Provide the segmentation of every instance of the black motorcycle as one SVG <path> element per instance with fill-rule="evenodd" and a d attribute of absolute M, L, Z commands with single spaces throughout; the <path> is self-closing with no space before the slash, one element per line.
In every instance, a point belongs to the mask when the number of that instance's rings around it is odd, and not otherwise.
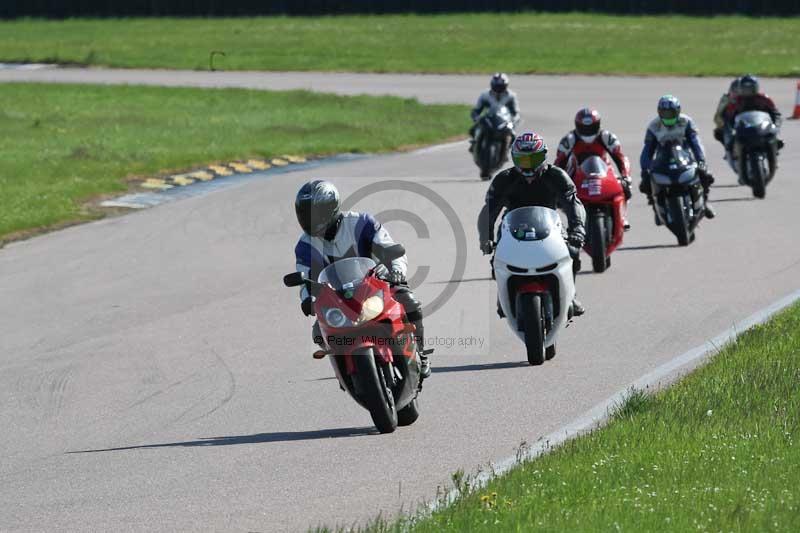
<path fill-rule="evenodd" d="M 666 225 L 677 238 L 679 245 L 686 246 L 695 240 L 695 229 L 704 215 L 705 209 L 704 193 L 693 154 L 680 143 L 670 143 L 660 147 L 650 171 L 652 192 L 657 225 Z"/>
<path fill-rule="evenodd" d="M 766 185 L 773 179 L 777 166 L 778 139 L 777 138 L 778 128 L 768 113 L 761 111 L 747 111 L 737 115 L 734 120 L 732 135 L 732 148 L 733 154 L 728 153 L 728 160 L 739 177 L 740 183 L 751 187 L 755 198 L 764 198 L 766 193 Z"/>
<path fill-rule="evenodd" d="M 475 141 L 472 147 L 473 160 L 480 169 L 480 178 L 487 181 L 491 176 L 506 160 L 508 148 L 514 137 L 512 116 L 507 107 L 501 106 L 487 112 L 479 118 L 475 131 Z"/>

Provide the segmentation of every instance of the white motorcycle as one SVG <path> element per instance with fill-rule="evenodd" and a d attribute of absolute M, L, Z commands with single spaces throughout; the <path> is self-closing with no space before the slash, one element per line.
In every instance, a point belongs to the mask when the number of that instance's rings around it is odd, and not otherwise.
<path fill-rule="evenodd" d="M 536 206 L 517 208 L 507 213 L 503 219 L 493 262 L 500 306 L 512 330 L 526 345 L 528 361 L 531 365 L 540 365 L 556 355 L 556 337 L 572 317 L 572 302 L 575 296 L 575 287 L 572 269 L 572 261 L 567 244 L 562 235 L 562 222 L 557 212 L 548 208 Z"/>

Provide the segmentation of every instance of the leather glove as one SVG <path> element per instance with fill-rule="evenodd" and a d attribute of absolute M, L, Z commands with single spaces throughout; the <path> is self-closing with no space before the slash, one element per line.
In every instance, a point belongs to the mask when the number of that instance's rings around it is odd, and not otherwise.
<path fill-rule="evenodd" d="M 631 180 L 629 176 L 625 176 L 620 179 L 620 183 L 622 187 L 625 197 L 626 201 L 631 199 L 632 195 L 631 189 L 630 184 L 631 186 Z"/>
<path fill-rule="evenodd" d="M 723 129 L 721 128 L 715 128 L 713 131 L 713 135 L 715 139 L 719 142 L 723 142 Z"/>
<path fill-rule="evenodd" d="M 315 316 L 313 301 L 312 297 L 308 297 L 303 299 L 301 303 L 301 309 L 305 316 Z"/>
<path fill-rule="evenodd" d="M 703 160 L 701 160 L 697 162 L 698 169 L 702 172 L 707 172 L 707 165 L 705 161 Z"/>
<path fill-rule="evenodd" d="M 388 280 L 389 274 L 389 269 L 383 264 L 378 264 L 373 270 L 375 276 L 380 279 L 384 280 Z"/>
<path fill-rule="evenodd" d="M 480 248 L 483 254 L 484 255 L 488 255 L 492 254 L 494 250 L 495 244 L 492 240 L 488 240 L 481 243 Z"/>
<path fill-rule="evenodd" d="M 642 179 L 639 184 L 639 191 L 643 194 L 650 195 L 652 190 L 649 178 L 649 173 L 642 173 Z"/>
<path fill-rule="evenodd" d="M 379 264 L 374 270 L 375 275 L 379 278 L 390 283 L 392 285 L 398 285 L 406 283 L 406 278 L 404 274 L 398 270 L 394 269 L 388 269 L 384 264 Z"/>
<path fill-rule="evenodd" d="M 581 249 L 584 243 L 584 239 L 581 235 L 575 234 L 570 234 L 567 238 L 568 245 L 578 249 L 579 250 Z"/>

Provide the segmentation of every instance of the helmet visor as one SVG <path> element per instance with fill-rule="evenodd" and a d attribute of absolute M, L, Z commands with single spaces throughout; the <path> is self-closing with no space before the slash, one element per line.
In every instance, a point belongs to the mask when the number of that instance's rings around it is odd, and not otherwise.
<path fill-rule="evenodd" d="M 580 136 L 589 137 L 593 136 L 598 134 L 600 126 L 599 122 L 593 122 L 588 125 L 580 122 L 576 123 L 576 130 Z"/>
<path fill-rule="evenodd" d="M 321 236 L 326 230 L 331 221 L 331 213 L 313 209 L 309 202 L 296 205 L 296 213 L 299 224 L 306 233 L 312 236 Z"/>
<path fill-rule="evenodd" d="M 739 92 L 742 96 L 753 96 L 757 94 L 758 88 L 756 84 L 751 82 L 745 82 L 740 85 Z"/>
<path fill-rule="evenodd" d="M 520 169 L 525 170 L 534 170 L 543 164 L 546 158 L 546 152 L 537 152 L 533 153 L 513 153 L 512 158 L 515 166 Z"/>
<path fill-rule="evenodd" d="M 658 110 L 659 116 L 664 124 L 668 126 L 672 126 L 676 124 L 678 119 L 679 113 L 678 109 L 670 108 L 662 108 Z"/>

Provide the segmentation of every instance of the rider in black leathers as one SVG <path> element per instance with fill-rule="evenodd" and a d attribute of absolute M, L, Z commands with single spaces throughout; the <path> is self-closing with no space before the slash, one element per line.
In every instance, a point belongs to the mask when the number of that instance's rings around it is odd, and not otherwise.
<path fill-rule="evenodd" d="M 509 211 L 520 207 L 541 206 L 553 209 L 561 208 L 567 216 L 568 225 L 566 238 L 573 258 L 573 272 L 577 273 L 580 268 L 579 253 L 585 239 L 585 211 L 583 205 L 577 196 L 575 185 L 566 172 L 556 166 L 545 163 L 547 148 L 542 138 L 537 133 L 527 132 L 517 137 L 511 148 L 512 156 L 515 166 L 504 170 L 495 176 L 486 194 L 485 203 L 478 217 L 478 228 L 481 251 L 487 255 L 493 252 L 495 243 L 493 239 L 494 228 L 497 218 L 504 209 Z M 584 308 L 576 298 L 573 303 L 573 311 L 576 316 L 583 314 Z M 503 315 L 498 306 L 498 313 Z"/>

